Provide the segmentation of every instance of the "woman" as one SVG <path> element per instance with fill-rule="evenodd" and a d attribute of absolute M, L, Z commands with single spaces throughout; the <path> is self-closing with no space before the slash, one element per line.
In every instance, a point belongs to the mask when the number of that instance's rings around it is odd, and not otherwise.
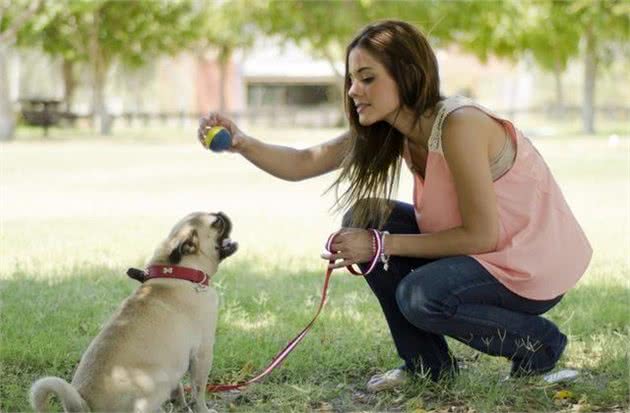
<path fill-rule="evenodd" d="M 238 152 L 266 172 L 283 179 L 297 181 L 342 168 L 334 187 L 347 182 L 348 188 L 337 200 L 338 207 L 349 209 L 325 259 L 333 259 L 333 269 L 357 263 L 363 271 L 375 267 L 365 277 L 382 308 L 403 366 L 371 378 L 367 390 L 378 391 L 402 384 L 412 372 L 424 374 L 435 380 L 456 374 L 458 365 L 449 351 L 445 336 L 451 337 L 487 354 L 507 357 L 512 363 L 511 376 L 542 374 L 554 368 L 568 340 L 551 321 L 539 316 L 555 306 L 584 273 L 593 251 L 539 152 L 511 123 L 466 98 L 441 96 L 438 67 L 434 52 L 423 35 L 411 25 L 400 21 L 381 21 L 365 27 L 346 47 L 345 106 L 351 130 L 332 140 L 304 150 L 266 144 L 246 135 L 233 122 L 216 112 L 201 120 L 199 138 L 210 125 L 223 125 L 233 136 L 231 151 Z M 398 180 L 402 158 L 415 176 L 413 205 L 389 200 Z"/>

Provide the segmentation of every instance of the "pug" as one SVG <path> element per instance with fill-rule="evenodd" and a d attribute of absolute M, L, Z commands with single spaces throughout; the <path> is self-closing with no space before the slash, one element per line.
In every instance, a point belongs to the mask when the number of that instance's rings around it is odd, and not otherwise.
<path fill-rule="evenodd" d="M 185 373 L 189 372 L 192 385 L 192 409 L 196 412 L 209 412 L 205 400 L 206 387 L 211 366 L 217 319 L 218 297 L 210 279 L 216 272 L 220 262 L 235 253 L 238 245 L 230 239 L 232 225 L 226 214 L 198 212 L 186 216 L 176 224 L 168 236 L 156 249 L 147 266 L 141 285 L 125 300 L 91 343 L 83 355 L 70 384 L 60 377 L 45 377 L 34 382 L 30 391 L 30 399 L 33 409 L 39 412 L 47 410 L 48 398 L 53 394 L 59 398 L 66 412 L 152 412 L 159 411 L 163 403 L 177 395 L 180 404 L 185 404 L 181 382 Z"/>

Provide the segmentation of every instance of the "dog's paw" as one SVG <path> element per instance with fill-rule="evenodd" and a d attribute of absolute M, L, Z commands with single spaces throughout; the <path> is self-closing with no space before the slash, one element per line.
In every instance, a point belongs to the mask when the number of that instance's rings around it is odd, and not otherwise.
<path fill-rule="evenodd" d="M 194 412 L 197 413 L 219 413 L 214 409 L 209 408 L 205 406 L 199 409 L 194 409 Z"/>
<path fill-rule="evenodd" d="M 205 403 L 201 403 L 193 402 L 192 405 L 192 409 L 194 413 L 219 413 L 214 409 L 210 408 L 209 409 Z"/>

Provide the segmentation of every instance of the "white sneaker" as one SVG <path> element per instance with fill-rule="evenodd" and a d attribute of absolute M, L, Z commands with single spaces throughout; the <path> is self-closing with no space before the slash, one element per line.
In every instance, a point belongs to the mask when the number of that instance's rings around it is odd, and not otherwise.
<path fill-rule="evenodd" d="M 564 382 L 574 380 L 579 376 L 579 372 L 577 370 L 569 369 L 564 369 L 556 372 L 547 374 L 543 376 L 543 380 L 547 383 L 551 384 L 560 382 Z"/>
<path fill-rule="evenodd" d="M 553 384 L 562 382 L 566 382 L 574 380 L 579 376 L 579 371 L 571 369 L 564 369 L 554 372 L 545 374 L 542 378 L 545 382 L 549 384 Z M 500 383 L 505 383 L 513 379 L 513 376 L 508 375 L 498 382 Z"/>
<path fill-rule="evenodd" d="M 375 375 L 369 380 L 366 386 L 367 391 L 374 393 L 395 388 L 400 386 L 407 382 L 409 378 L 409 375 L 407 371 L 401 368 L 395 368 L 384 373 Z"/>

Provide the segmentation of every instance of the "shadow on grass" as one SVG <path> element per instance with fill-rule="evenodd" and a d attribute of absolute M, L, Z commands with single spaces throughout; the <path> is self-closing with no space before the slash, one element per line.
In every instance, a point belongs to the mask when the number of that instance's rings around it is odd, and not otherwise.
<path fill-rule="evenodd" d="M 254 386 L 236 399 L 221 395 L 211 397 L 216 408 L 243 410 L 315 410 L 329 405 L 336 410 L 446 409 L 450 406 L 468 406 L 481 411 L 552 411 L 563 407 L 553 400 L 553 391 L 537 382 L 517 382 L 499 386 L 498 379 L 508 367 L 506 361 L 482 356 L 449 387 L 416 383 L 396 392 L 372 396 L 364 393 L 365 380 L 372 374 L 395 366 L 399 363 L 379 307 L 362 278 L 336 273 L 332 279 L 328 302 L 312 331 L 281 366 L 261 385 Z M 51 278 L 46 274 L 28 274 L 16 272 L 0 282 L 2 341 L 0 348 L 3 382 L 0 391 L 0 411 L 23 411 L 27 409 L 26 395 L 31 382 L 42 375 L 55 375 L 70 379 L 83 351 L 122 300 L 137 287 L 137 283 L 111 268 L 83 266 L 62 277 Z M 247 379 L 262 369 L 281 348 L 312 319 L 321 296 L 323 270 L 293 270 L 264 264 L 259 260 L 235 260 L 223 266 L 214 281 L 221 298 L 214 366 L 210 375 L 211 382 L 228 382 Z M 625 286 L 603 283 L 579 286 L 548 314 L 572 339 L 561 362 L 564 366 L 579 367 L 584 372 L 578 382 L 563 386 L 574 393 L 568 402 L 590 404 L 591 410 L 628 406 L 627 344 L 628 334 L 627 306 L 629 291 Z M 471 353 L 465 346 L 453 342 L 455 353 Z"/>

